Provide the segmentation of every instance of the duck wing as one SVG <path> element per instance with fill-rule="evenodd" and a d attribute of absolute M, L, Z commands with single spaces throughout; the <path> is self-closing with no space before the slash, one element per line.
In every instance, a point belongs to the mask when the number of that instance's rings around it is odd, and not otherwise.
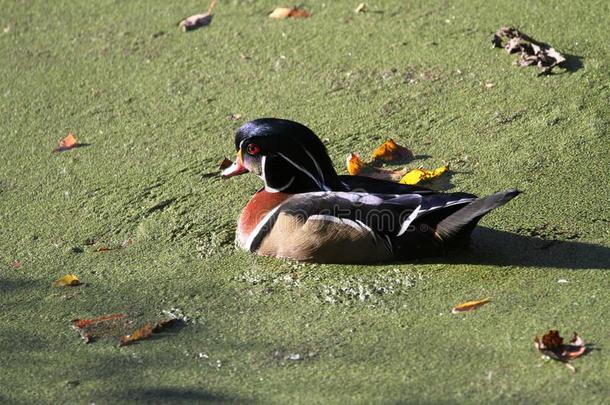
<path fill-rule="evenodd" d="M 358 192 L 311 192 L 293 195 L 265 216 L 251 234 L 244 248 L 260 254 L 320 262 L 377 262 L 392 259 L 395 254 L 394 249 L 404 238 L 441 243 L 433 238 L 434 228 L 429 225 L 423 230 L 413 226 L 423 218 L 430 216 L 444 218 L 473 202 L 477 198 L 462 193 L 402 194 L 374 194 Z"/>
<path fill-rule="evenodd" d="M 407 194 L 412 193 L 429 194 L 436 193 L 436 192 L 425 187 L 414 185 L 407 185 L 389 181 L 362 176 L 352 175 L 340 175 L 339 177 L 341 185 L 344 186 L 344 191 L 364 192 L 378 194 Z"/>

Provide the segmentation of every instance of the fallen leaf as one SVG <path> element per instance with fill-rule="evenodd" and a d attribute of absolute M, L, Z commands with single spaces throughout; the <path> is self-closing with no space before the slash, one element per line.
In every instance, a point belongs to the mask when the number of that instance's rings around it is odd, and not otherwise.
<path fill-rule="evenodd" d="M 164 311 L 164 316 L 155 323 L 149 322 L 134 330 L 133 327 L 133 319 L 128 318 L 126 314 L 120 313 L 101 316 L 96 318 L 86 319 L 75 319 L 71 321 L 72 328 L 79 332 L 85 343 L 89 343 L 99 338 L 107 337 L 119 340 L 119 346 L 124 346 L 149 337 L 154 333 L 159 333 L 174 326 L 179 323 L 187 323 L 187 318 L 180 312 L 173 313 L 169 311 Z"/>
<path fill-rule="evenodd" d="M 89 319 L 75 319 L 71 321 L 72 328 L 76 330 L 85 342 L 85 343 L 89 343 L 96 339 L 101 337 L 114 336 L 124 333 L 127 329 L 131 322 L 125 319 L 127 315 L 125 314 L 111 314 Z"/>
<path fill-rule="evenodd" d="M 349 175 L 359 175 L 366 166 L 366 165 L 361 159 L 359 155 L 354 153 L 350 153 L 347 157 L 346 164 Z"/>
<path fill-rule="evenodd" d="M 398 162 L 406 162 L 412 160 L 414 157 L 413 153 L 407 148 L 403 146 L 399 145 L 392 139 L 389 139 L 373 151 L 372 157 L 373 161 Z"/>
<path fill-rule="evenodd" d="M 407 173 L 407 169 L 398 169 L 394 170 L 375 167 L 367 164 L 363 162 L 359 155 L 354 153 L 352 153 L 347 156 L 346 162 L 349 175 L 357 175 L 389 181 L 397 182 Z"/>
<path fill-rule="evenodd" d="M 228 116 L 229 119 L 236 121 L 242 118 L 242 114 L 237 113 L 233 113 Z"/>
<path fill-rule="evenodd" d="M 449 169 L 449 165 L 444 165 L 432 170 L 426 170 L 421 168 L 417 168 L 410 171 L 403 176 L 398 183 L 410 185 L 415 185 L 423 181 L 428 181 L 440 176 L 444 173 Z"/>
<path fill-rule="evenodd" d="M 492 37 L 492 45 L 499 48 L 504 47 L 509 54 L 518 53 L 519 58 L 516 62 L 518 66 L 524 66 L 537 65 L 540 70 L 539 75 L 551 74 L 553 67 L 560 66 L 567 60 L 564 56 L 548 44 L 540 42 L 512 27 L 501 27 Z"/>
<path fill-rule="evenodd" d="M 130 334 L 122 336 L 119 341 L 119 346 L 124 346 L 132 343 L 137 341 L 149 338 L 152 334 L 159 333 L 167 329 L 172 327 L 178 323 L 185 322 L 184 318 L 181 318 L 175 315 L 171 314 L 163 318 L 153 325 L 152 323 L 148 323 L 141 327 L 137 329 Z"/>
<path fill-rule="evenodd" d="M 124 314 L 114 314 L 110 315 L 106 315 L 95 318 L 85 319 L 75 319 L 71 321 L 72 325 L 74 329 L 82 329 L 90 325 L 111 320 L 124 318 L 128 315 Z"/>
<path fill-rule="evenodd" d="M 120 337 L 119 342 L 119 346 L 123 346 L 131 344 L 137 341 L 145 339 L 150 337 L 153 333 L 153 325 L 150 323 L 148 323 L 143 326 L 137 329 L 130 334 Z"/>
<path fill-rule="evenodd" d="M 366 12 L 368 11 L 368 7 L 367 7 L 366 3 L 360 3 L 356 8 L 354 11 L 355 13 Z"/>
<path fill-rule="evenodd" d="M 55 287 L 76 286 L 80 285 L 81 283 L 77 275 L 72 274 L 68 274 L 53 282 L 53 286 Z"/>
<path fill-rule="evenodd" d="M 570 342 L 564 344 L 563 339 L 560 335 L 558 330 L 550 330 L 543 335 L 541 340 L 536 335 L 534 338 L 534 346 L 544 355 L 556 360 L 564 363 L 571 371 L 575 372 L 575 369 L 569 362 L 583 355 L 587 350 L 583 340 L 574 332 Z"/>
<path fill-rule="evenodd" d="M 58 147 L 53 150 L 54 153 L 66 151 L 74 148 L 80 146 L 79 142 L 76 139 L 74 135 L 70 132 L 66 137 L 61 140 Z"/>
<path fill-rule="evenodd" d="M 205 13 L 197 14 L 191 16 L 183 20 L 178 24 L 180 28 L 183 32 L 190 31 L 210 24 L 213 18 L 212 11 L 216 4 L 216 0 L 212 0 L 209 6 L 207 11 Z"/>
<path fill-rule="evenodd" d="M 274 19 L 297 18 L 306 18 L 311 16 L 311 13 L 307 10 L 296 7 L 289 8 L 287 7 L 280 7 L 273 10 L 269 15 L 269 17 Z"/>
<path fill-rule="evenodd" d="M 219 170 L 221 171 L 231 166 L 233 163 L 231 160 L 225 157 L 222 161 L 219 166 Z"/>
<path fill-rule="evenodd" d="M 484 298 L 486 299 L 470 301 L 456 305 L 452 310 L 451 312 L 455 314 L 458 313 L 470 311 L 477 309 L 482 306 L 492 301 L 491 300 L 490 298 Z"/>

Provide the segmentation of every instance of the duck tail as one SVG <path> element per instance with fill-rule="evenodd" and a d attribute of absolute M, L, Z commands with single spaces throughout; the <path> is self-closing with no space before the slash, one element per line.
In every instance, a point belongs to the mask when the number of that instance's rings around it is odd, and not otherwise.
<path fill-rule="evenodd" d="M 505 204 L 518 195 L 521 191 L 514 189 L 500 192 L 491 195 L 479 198 L 440 221 L 435 228 L 436 234 L 441 240 L 446 241 L 461 239 L 461 237 L 468 236 L 472 231 L 474 227 L 481 218 L 492 210 Z"/>

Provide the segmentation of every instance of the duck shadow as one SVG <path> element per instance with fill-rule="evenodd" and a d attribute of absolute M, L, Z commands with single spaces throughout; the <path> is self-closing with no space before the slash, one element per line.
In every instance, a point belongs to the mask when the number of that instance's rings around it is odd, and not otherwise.
<path fill-rule="evenodd" d="M 610 247 L 582 242 L 544 239 L 516 234 L 484 227 L 478 227 L 474 229 L 468 249 L 452 251 L 441 259 L 443 263 L 533 267 L 558 268 L 576 270 L 587 269 L 610 270 Z M 432 262 L 439 262 L 438 258 L 425 260 Z"/>

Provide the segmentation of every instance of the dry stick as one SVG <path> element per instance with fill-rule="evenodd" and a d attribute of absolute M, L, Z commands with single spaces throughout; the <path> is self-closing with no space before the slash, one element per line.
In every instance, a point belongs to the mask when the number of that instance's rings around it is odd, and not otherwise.
<path fill-rule="evenodd" d="M 206 13 L 207 14 L 211 14 L 212 11 L 216 4 L 217 0 L 212 0 L 210 4 Z"/>

